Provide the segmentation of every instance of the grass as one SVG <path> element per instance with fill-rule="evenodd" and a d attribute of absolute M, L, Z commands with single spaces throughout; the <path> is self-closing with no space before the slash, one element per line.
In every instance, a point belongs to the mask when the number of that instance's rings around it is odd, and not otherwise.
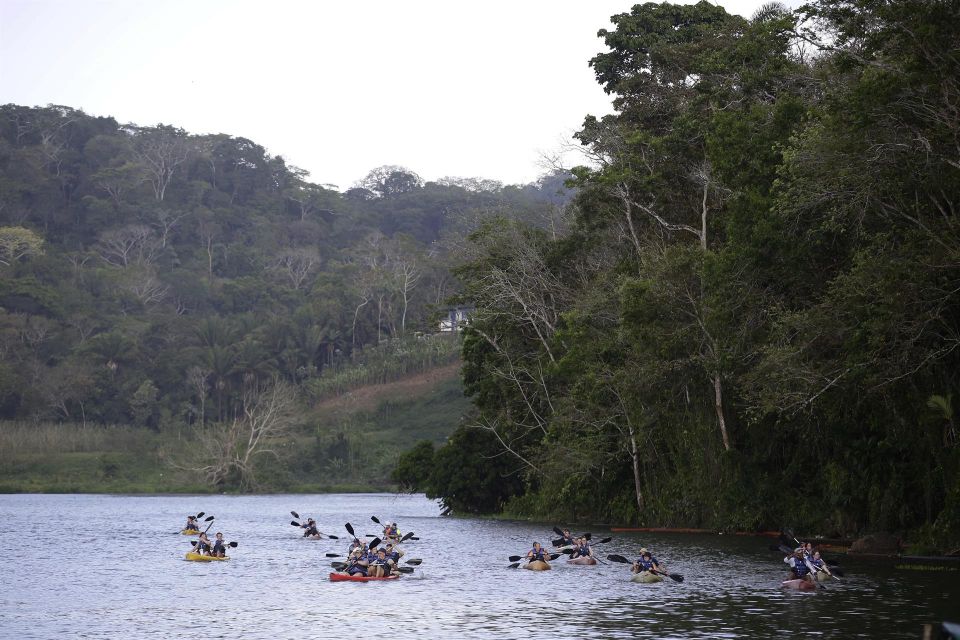
<path fill-rule="evenodd" d="M 320 403 L 300 417 L 301 430 L 280 446 L 280 459 L 264 455 L 257 465 L 260 492 L 292 492 L 305 493 L 382 491 L 395 489 L 388 477 L 400 454 L 424 438 L 440 445 L 452 431 L 471 405 L 462 394 L 458 366 L 447 364 L 388 384 L 365 387 L 355 392 L 364 398 L 361 403 L 343 403 L 342 398 L 331 400 L 336 406 Z M 168 433 L 124 426 L 86 426 L 52 423 L 0 422 L 0 493 L 202 493 L 216 491 L 197 476 L 170 466 L 169 459 L 184 459 L 190 440 L 179 438 L 175 430 Z"/>

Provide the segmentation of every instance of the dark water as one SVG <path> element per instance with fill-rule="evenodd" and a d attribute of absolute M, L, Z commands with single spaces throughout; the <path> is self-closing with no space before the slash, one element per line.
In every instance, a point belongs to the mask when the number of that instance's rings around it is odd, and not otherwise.
<path fill-rule="evenodd" d="M 778 587 L 786 571 L 779 556 L 768 550 L 770 539 L 721 536 L 619 534 L 596 550 L 633 557 L 641 544 L 651 549 L 671 571 L 686 576 L 684 583 L 633 584 L 626 565 L 571 566 L 559 559 L 548 573 L 507 568 L 507 556 L 526 552 L 533 540 L 549 543 L 550 526 L 439 517 L 438 505 L 419 496 L 370 495 L 141 497 L 77 495 L 0 495 L 0 638 L 347 638 L 381 636 L 391 638 L 768 638 L 790 636 L 818 638 L 920 638 L 923 623 L 960 618 L 960 593 L 956 571 L 905 571 L 891 564 L 841 559 L 847 576 L 814 593 L 784 592 Z M 343 552 L 348 541 L 344 523 L 352 522 L 360 533 L 380 533 L 370 516 L 398 521 L 402 532 L 414 531 L 422 540 L 405 544 L 406 558 L 424 558 L 418 571 L 393 583 L 329 583 L 329 552 Z M 226 563 L 185 562 L 188 537 L 176 535 L 187 514 L 202 511 L 217 517 L 213 529 L 241 543 Z M 291 509 L 316 518 L 322 531 L 341 536 L 341 540 L 306 541 L 289 522 Z"/>

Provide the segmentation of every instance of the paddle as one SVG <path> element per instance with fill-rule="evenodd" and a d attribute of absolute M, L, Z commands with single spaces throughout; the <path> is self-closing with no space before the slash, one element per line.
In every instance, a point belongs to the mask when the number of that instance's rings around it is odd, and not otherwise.
<path fill-rule="evenodd" d="M 684 577 L 680 574 L 671 573 L 650 569 L 649 571 L 652 573 L 666 576 L 679 583 L 684 581 Z M 611 554 L 607 556 L 609 561 L 620 563 L 633 564 L 631 561 L 621 555 L 615 554 Z"/>
<path fill-rule="evenodd" d="M 229 546 L 235 548 L 239 547 L 238 546 L 238 542 L 234 541 L 230 541 L 232 542 L 226 543 L 225 542 L 224 546 Z M 188 541 L 188 543 L 192 545 L 196 545 L 198 541 Z"/>
<path fill-rule="evenodd" d="M 339 537 L 331 534 L 327 534 L 318 531 L 318 534 L 322 537 L 326 537 L 330 539 L 338 540 Z M 297 527 L 303 528 L 303 525 L 296 521 L 291 521 L 290 524 Z M 290 512 L 293 513 L 295 512 Z"/>
<path fill-rule="evenodd" d="M 302 519 L 301 518 L 297 512 L 295 511 L 290 511 L 291 515 L 298 520 Z"/>
<path fill-rule="evenodd" d="M 338 557 L 342 554 L 332 553 L 327 553 L 326 552 L 325 557 Z"/>
<path fill-rule="evenodd" d="M 512 562 L 524 559 L 527 556 L 522 556 L 514 555 L 507 558 Z M 563 553 L 555 553 L 557 554 L 552 554 L 546 555 L 550 560 L 554 560 L 558 558 Z"/>
<path fill-rule="evenodd" d="M 352 526 L 349 522 L 345 524 L 345 526 L 346 530 L 356 539 L 356 535 Z"/>
<path fill-rule="evenodd" d="M 405 561 L 405 564 L 412 565 L 416 566 L 421 564 L 423 560 L 421 559 L 412 559 Z"/>
<path fill-rule="evenodd" d="M 419 540 L 419 538 L 413 536 L 413 532 L 411 531 L 406 534 L 399 540 L 398 544 L 408 539 L 415 540 Z"/>

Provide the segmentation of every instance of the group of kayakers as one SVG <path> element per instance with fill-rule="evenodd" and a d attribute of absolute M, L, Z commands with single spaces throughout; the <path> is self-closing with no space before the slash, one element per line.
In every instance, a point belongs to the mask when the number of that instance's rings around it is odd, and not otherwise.
<path fill-rule="evenodd" d="M 352 576 L 377 577 L 388 577 L 395 571 L 400 558 L 404 555 L 404 551 L 398 546 L 402 539 L 396 522 L 384 525 L 382 537 L 373 539 L 369 544 L 361 541 L 357 538 L 353 538 L 347 552 L 347 560 L 340 572 Z"/>
<path fill-rule="evenodd" d="M 824 576 L 832 576 L 830 569 L 822 558 L 819 550 L 814 549 L 812 543 L 808 542 L 795 548 L 792 554 L 785 557 L 784 561 L 790 569 L 788 580 L 801 580 L 808 583 L 813 584 Z"/>
<path fill-rule="evenodd" d="M 198 535 L 198 540 L 193 542 L 193 546 L 190 553 L 207 556 L 222 558 L 226 557 L 226 543 L 222 532 L 216 532 L 213 541 L 208 537 L 207 530 L 200 531 L 200 523 L 197 516 L 189 515 L 187 519 L 185 526 L 181 533 L 189 535 Z M 236 547 L 236 542 L 231 544 Z"/>

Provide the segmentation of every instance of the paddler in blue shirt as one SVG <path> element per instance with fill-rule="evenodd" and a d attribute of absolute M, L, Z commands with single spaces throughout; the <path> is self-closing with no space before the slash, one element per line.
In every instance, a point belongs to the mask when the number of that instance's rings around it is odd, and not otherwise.
<path fill-rule="evenodd" d="M 199 525 L 196 516 L 188 516 L 186 524 L 183 530 L 194 531 L 199 531 Z"/>
<path fill-rule="evenodd" d="M 633 573 L 640 573 L 646 571 L 656 573 L 665 571 L 660 565 L 658 560 L 645 548 L 641 548 L 639 552 L 641 557 L 633 564 L 631 571 Z"/>
<path fill-rule="evenodd" d="M 576 545 L 570 558 L 587 557 L 593 557 L 593 553 L 588 541 L 585 537 L 581 537 L 576 540 Z"/>
<path fill-rule="evenodd" d="M 224 538 L 222 532 L 218 532 L 215 534 L 215 538 L 211 553 L 211 555 L 218 557 L 225 557 L 225 547 Z"/>
<path fill-rule="evenodd" d="M 544 562 L 546 561 L 545 555 L 545 551 L 539 542 L 533 542 L 533 548 L 525 555 L 529 563 L 536 560 Z"/>
<path fill-rule="evenodd" d="M 790 567 L 791 572 L 788 579 L 801 579 L 810 582 L 814 582 L 812 574 L 816 572 L 813 567 L 805 556 L 803 547 L 797 547 L 792 556 L 788 556 L 784 558 L 784 562 Z"/>
<path fill-rule="evenodd" d="M 554 547 L 561 548 L 572 546 L 576 546 L 577 544 L 569 529 L 562 529 L 562 537 L 559 543 Z"/>
<path fill-rule="evenodd" d="M 384 577 L 389 575 L 391 567 L 389 559 L 387 558 L 385 549 L 380 549 L 368 567 L 368 575 L 372 577 Z"/>

